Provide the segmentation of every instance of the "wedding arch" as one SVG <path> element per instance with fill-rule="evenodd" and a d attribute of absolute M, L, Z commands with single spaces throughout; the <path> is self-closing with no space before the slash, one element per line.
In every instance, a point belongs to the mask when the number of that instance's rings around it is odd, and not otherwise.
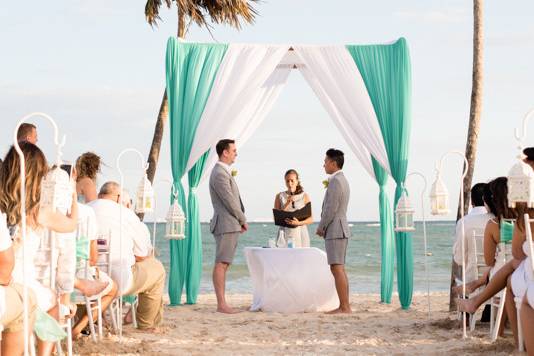
<path fill-rule="evenodd" d="M 318 97 L 349 146 L 366 170 L 376 181 L 379 187 L 379 209 L 381 228 L 381 302 L 390 303 L 393 289 L 394 253 L 396 249 L 398 290 L 402 307 L 407 309 L 411 305 L 413 286 L 413 263 L 411 239 L 407 233 L 394 233 L 393 209 L 385 188 L 390 174 L 396 183 L 394 206 L 401 194 L 406 176 L 411 119 L 411 67 L 407 42 L 403 37 L 391 44 L 331 46 L 187 43 L 171 37 L 167 42 L 166 63 L 166 86 L 169 103 L 171 163 L 174 183 L 179 192 L 179 201 L 187 215 L 186 240 L 170 240 L 169 294 L 172 305 L 180 305 L 184 286 L 188 304 L 196 303 L 202 271 L 202 246 L 198 199 L 195 192 L 203 176 L 216 163 L 215 144 L 220 138 L 235 138 L 238 146 L 242 146 L 257 128 L 268 113 L 282 90 L 292 69 L 298 69 Z M 187 172 L 189 189 L 187 199 L 181 180 Z"/>

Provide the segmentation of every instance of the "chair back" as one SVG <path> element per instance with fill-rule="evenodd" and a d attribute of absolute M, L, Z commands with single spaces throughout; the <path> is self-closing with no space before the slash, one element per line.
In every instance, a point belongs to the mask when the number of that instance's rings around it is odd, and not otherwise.
<path fill-rule="evenodd" d="M 484 231 L 479 229 L 474 229 L 471 238 L 471 244 L 474 250 L 474 255 L 476 259 L 477 277 L 481 277 L 488 268 L 485 262 L 483 245 L 484 247 Z"/>
<path fill-rule="evenodd" d="M 111 271 L 112 267 L 111 262 L 110 246 L 111 242 L 111 232 L 108 232 L 108 234 L 103 234 L 98 236 L 97 240 L 98 252 L 98 256 L 97 265 L 102 271 L 111 276 Z"/>

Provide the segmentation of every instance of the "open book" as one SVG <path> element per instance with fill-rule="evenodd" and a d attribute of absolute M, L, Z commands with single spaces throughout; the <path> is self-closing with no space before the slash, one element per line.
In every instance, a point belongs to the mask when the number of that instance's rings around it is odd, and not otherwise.
<path fill-rule="evenodd" d="M 275 225 L 286 227 L 296 227 L 291 225 L 290 225 L 285 222 L 286 219 L 291 219 L 295 218 L 301 221 L 306 219 L 312 215 L 311 202 L 308 202 L 303 208 L 293 211 L 288 211 L 273 209 L 273 213 Z"/>

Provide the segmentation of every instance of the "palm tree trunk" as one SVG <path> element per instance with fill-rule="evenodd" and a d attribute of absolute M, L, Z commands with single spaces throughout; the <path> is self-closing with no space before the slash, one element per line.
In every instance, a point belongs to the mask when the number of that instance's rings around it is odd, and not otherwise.
<path fill-rule="evenodd" d="M 480 123 L 482 107 L 483 83 L 483 0 L 474 0 L 474 6 L 473 15 L 474 21 L 473 44 L 473 55 L 472 88 L 469 123 L 465 154 L 469 164 L 466 177 L 463 182 L 464 198 L 464 212 L 467 212 L 470 204 L 470 192 L 476 159 L 477 145 L 480 128 Z M 454 280 L 454 271 L 459 268 L 453 261 L 451 281 L 451 292 Z M 455 309 L 455 301 L 451 293 L 450 302 L 450 309 Z M 457 221 L 460 217 L 461 199 L 458 206 Z"/>
<path fill-rule="evenodd" d="M 153 138 L 148 157 L 148 162 L 149 166 L 147 170 L 147 176 L 152 184 L 154 181 L 158 161 L 166 123 L 168 119 L 168 101 L 167 94 L 165 89 L 158 114 L 154 131 Z M 184 38 L 185 34 L 185 18 L 183 13 L 178 8 L 178 29 L 177 34 L 178 38 Z M 139 218 L 143 221 L 144 214 L 138 214 Z"/>

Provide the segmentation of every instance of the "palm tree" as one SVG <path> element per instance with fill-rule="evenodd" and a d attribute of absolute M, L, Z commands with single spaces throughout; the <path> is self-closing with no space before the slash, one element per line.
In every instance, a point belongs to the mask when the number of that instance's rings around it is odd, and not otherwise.
<path fill-rule="evenodd" d="M 463 182 L 464 198 L 464 212 L 467 212 L 470 204 L 470 192 L 475 165 L 478 139 L 480 128 L 480 123 L 482 107 L 483 83 L 483 41 L 484 37 L 483 30 L 483 0 L 473 0 L 474 7 L 473 12 L 474 27 L 473 38 L 473 55 L 472 86 L 469 121 L 465 155 L 469 164 L 466 177 Z M 450 310 L 455 309 L 455 300 L 452 293 L 452 287 L 454 284 L 454 278 L 455 272 L 459 269 L 453 259 L 452 265 L 451 282 Z M 457 221 L 460 217 L 461 200 L 458 205 Z"/>
<path fill-rule="evenodd" d="M 160 20 L 159 12 L 164 2 L 167 7 L 171 8 L 173 1 L 176 5 L 178 14 L 178 23 L 177 34 L 178 38 L 184 38 L 186 33 L 186 20 L 196 23 L 198 26 L 207 28 L 209 32 L 212 28 L 208 20 L 217 24 L 227 24 L 239 30 L 241 29 L 241 21 L 248 23 L 253 23 L 257 12 L 251 5 L 259 0 L 147 0 L 145 7 L 145 14 L 147 22 L 152 26 L 156 26 Z M 148 158 L 149 167 L 147 171 L 148 178 L 152 183 L 155 176 L 165 125 L 168 118 L 168 101 L 165 89 L 157 118 L 152 142 Z"/>

